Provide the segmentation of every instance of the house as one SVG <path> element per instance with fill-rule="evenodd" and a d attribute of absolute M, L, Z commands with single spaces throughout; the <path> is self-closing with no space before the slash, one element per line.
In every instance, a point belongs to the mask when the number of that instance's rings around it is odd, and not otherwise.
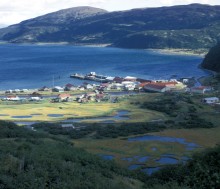
<path fill-rule="evenodd" d="M 73 85 L 69 83 L 67 85 L 66 83 L 64 90 L 67 91 L 73 91 L 78 89 Z"/>
<path fill-rule="evenodd" d="M 63 88 L 59 86 L 55 86 L 52 90 L 54 92 L 64 92 L 64 88 Z"/>
<path fill-rule="evenodd" d="M 50 89 L 48 87 L 44 86 L 41 88 L 37 90 L 40 91 L 49 91 Z"/>
<path fill-rule="evenodd" d="M 120 77 L 119 77 L 115 77 L 113 80 L 114 83 L 120 83 L 125 79 Z"/>
<path fill-rule="evenodd" d="M 64 93 L 63 94 L 59 94 L 57 97 L 58 100 L 61 101 L 66 101 L 67 102 L 72 100 L 72 98 L 70 94 Z"/>
<path fill-rule="evenodd" d="M 20 91 L 25 93 L 29 91 L 28 89 L 23 89 Z"/>
<path fill-rule="evenodd" d="M 211 104 L 218 103 L 219 102 L 219 98 L 217 97 L 206 97 L 208 98 L 203 98 L 202 101 L 204 103 Z"/>
<path fill-rule="evenodd" d="M 151 83 L 153 81 L 140 78 L 137 78 L 136 82 L 137 81 L 141 83 Z"/>
<path fill-rule="evenodd" d="M 124 81 L 129 81 L 133 82 L 137 81 L 137 78 L 136 77 L 126 76 L 124 79 Z"/>
<path fill-rule="evenodd" d="M 21 99 L 17 96 L 15 95 L 12 95 L 8 96 L 2 100 L 13 101 L 19 101 Z"/>
<path fill-rule="evenodd" d="M 113 82 L 114 78 L 115 77 L 108 76 L 107 78 L 106 76 L 106 81 L 109 82 Z"/>
<path fill-rule="evenodd" d="M 42 98 L 42 95 L 40 93 L 34 92 L 28 96 L 31 97 L 37 97 Z"/>
<path fill-rule="evenodd" d="M 93 85 L 89 84 L 85 84 L 87 85 L 84 85 L 85 89 L 90 90 L 88 89 L 93 89 L 94 88 Z"/>
<path fill-rule="evenodd" d="M 70 129 L 76 129 L 74 128 L 76 127 L 71 124 L 61 124 L 62 129 L 63 128 Z"/>
<path fill-rule="evenodd" d="M 124 85 L 124 89 L 128 91 L 130 91 L 135 89 L 136 83 L 132 81 L 124 81 L 123 80 L 122 85 Z"/>
<path fill-rule="evenodd" d="M 112 83 L 111 89 L 122 90 L 124 87 L 124 85 L 120 83 L 114 83 L 113 85 Z"/>
<path fill-rule="evenodd" d="M 21 92 L 20 89 L 15 89 L 14 88 L 13 93 L 20 93 Z"/>
<path fill-rule="evenodd" d="M 37 96 L 35 97 L 30 97 L 29 100 L 32 101 L 39 101 L 43 98 Z"/>
<path fill-rule="evenodd" d="M 171 90 L 172 89 L 164 84 L 158 83 L 151 83 L 146 85 L 145 84 L 144 89 L 145 91 L 154 92 L 166 92 Z"/>
<path fill-rule="evenodd" d="M 208 86 L 200 86 L 198 87 L 193 87 L 189 90 L 193 93 L 198 93 L 202 94 L 212 91 L 212 87 Z"/>
<path fill-rule="evenodd" d="M 6 90 L 5 93 L 7 94 L 8 93 L 12 93 L 14 91 L 10 90 Z"/>

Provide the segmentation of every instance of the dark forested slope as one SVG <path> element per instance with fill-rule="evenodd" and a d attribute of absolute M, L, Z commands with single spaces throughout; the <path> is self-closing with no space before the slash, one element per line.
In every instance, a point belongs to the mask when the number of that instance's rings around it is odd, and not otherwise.
<path fill-rule="evenodd" d="M 102 188 L 110 189 L 110 188 L 114 189 L 118 188 L 122 189 L 135 188 L 140 188 L 141 182 L 135 179 L 132 179 L 133 177 L 129 171 L 118 167 L 112 162 L 105 161 L 80 149 L 75 148 L 72 143 L 66 140 L 44 134 L 41 134 L 19 127 L 12 123 L 0 121 L 0 189 L 37 189 L 41 188 L 60 189 L 104 189 Z"/>
<path fill-rule="evenodd" d="M 220 72 L 220 42 L 219 44 L 210 49 L 210 50 L 207 55 L 206 54 L 204 61 L 203 59 L 202 66 L 203 68 L 211 70 L 216 72 Z"/>
<path fill-rule="evenodd" d="M 192 49 L 201 48 L 209 48 L 217 43 L 220 38 L 220 6 L 213 6 L 197 4 L 190 4 L 192 5 L 175 6 L 169 7 L 151 8 L 135 9 L 127 11 L 109 12 L 103 10 L 90 7 L 84 7 L 68 9 L 52 13 L 39 17 L 21 22 L 20 24 L 13 25 L 6 28 L 0 29 L 0 40 L 19 43 L 26 42 L 66 42 L 76 44 L 93 44 L 106 43 L 114 46 L 128 48 L 188 48 Z"/>

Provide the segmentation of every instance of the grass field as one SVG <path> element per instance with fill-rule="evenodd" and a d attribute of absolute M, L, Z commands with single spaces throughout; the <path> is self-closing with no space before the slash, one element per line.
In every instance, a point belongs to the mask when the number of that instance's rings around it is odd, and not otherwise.
<path fill-rule="evenodd" d="M 63 120 L 69 118 L 80 118 L 91 117 L 108 116 L 113 115 L 119 110 L 128 110 L 130 119 L 128 121 L 130 122 L 149 121 L 153 119 L 165 119 L 166 117 L 161 113 L 149 110 L 144 110 L 133 104 L 133 105 L 129 102 L 135 97 L 124 98 L 122 96 L 120 102 L 116 103 L 105 102 L 97 103 L 93 102 L 82 104 L 75 102 L 76 101 L 71 102 L 51 103 L 49 99 L 46 99 L 42 101 L 38 102 L 27 103 L 9 102 L 4 101 L 0 102 L 1 115 L 1 119 L 5 120 L 18 121 L 56 121 Z M 48 117 L 48 114 L 62 114 L 62 117 Z M 29 118 L 12 118 L 12 116 L 29 116 L 34 115 Z"/>

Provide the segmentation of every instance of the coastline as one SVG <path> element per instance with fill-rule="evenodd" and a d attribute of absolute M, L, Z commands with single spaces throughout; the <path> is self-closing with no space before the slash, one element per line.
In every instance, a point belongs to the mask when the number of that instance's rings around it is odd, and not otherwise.
<path fill-rule="evenodd" d="M 194 49 L 196 50 L 190 49 L 184 49 L 174 48 L 170 48 L 158 49 L 151 48 L 147 49 L 138 49 L 141 50 L 150 50 L 150 51 L 162 54 L 171 55 L 184 55 L 195 56 L 206 57 L 204 56 L 208 53 L 208 49 Z M 42 46 L 47 45 L 71 45 L 76 46 L 93 47 L 113 47 L 110 45 L 112 45 L 111 43 L 89 44 L 76 43 L 64 42 L 38 42 L 34 43 L 15 43 L 18 44 L 29 44 Z M 0 45 L 8 44 L 12 44 L 6 41 L 0 41 Z M 117 47 L 116 48 L 126 49 L 127 48 Z"/>
<path fill-rule="evenodd" d="M 150 50 L 154 52 L 156 52 L 161 54 L 176 55 L 183 55 L 196 56 L 205 57 L 205 56 L 208 52 L 208 50 L 206 49 L 198 49 L 194 50 L 190 49 L 177 49 L 171 48 L 173 49 L 147 49 L 145 50 Z"/>

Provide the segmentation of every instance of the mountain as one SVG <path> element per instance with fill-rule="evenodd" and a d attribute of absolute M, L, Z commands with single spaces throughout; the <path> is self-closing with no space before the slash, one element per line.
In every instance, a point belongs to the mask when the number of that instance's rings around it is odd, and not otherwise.
<path fill-rule="evenodd" d="M 18 24 L 10 26 L 6 28 L 0 29 L 0 40 L 16 43 L 55 42 L 64 42 L 76 44 L 110 44 L 113 46 L 127 48 L 186 48 L 190 49 L 209 48 L 215 45 L 220 39 L 220 6 L 214 6 L 198 4 L 193 4 L 189 5 L 185 5 L 168 7 L 136 9 L 126 11 L 108 12 L 104 10 L 90 7 L 82 7 L 63 10 L 32 19 L 24 21 Z"/>
<path fill-rule="evenodd" d="M 215 45 L 217 46 L 212 47 L 208 53 L 205 57 L 201 65 L 203 68 L 217 72 L 220 72 L 220 44 Z"/>

